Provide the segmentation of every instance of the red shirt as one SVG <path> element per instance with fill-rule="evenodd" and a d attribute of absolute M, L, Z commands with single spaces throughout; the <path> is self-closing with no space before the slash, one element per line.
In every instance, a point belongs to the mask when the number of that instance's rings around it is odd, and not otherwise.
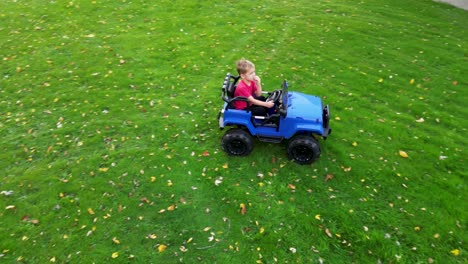
<path fill-rule="evenodd" d="M 255 82 L 250 82 L 250 85 L 247 85 L 242 79 L 238 84 L 236 89 L 234 93 L 234 97 L 241 96 L 248 98 L 248 97 L 253 96 L 255 97 L 255 93 L 257 90 L 257 86 Z M 241 101 L 235 101 L 233 104 L 236 109 L 245 109 L 247 106 L 247 102 Z"/>

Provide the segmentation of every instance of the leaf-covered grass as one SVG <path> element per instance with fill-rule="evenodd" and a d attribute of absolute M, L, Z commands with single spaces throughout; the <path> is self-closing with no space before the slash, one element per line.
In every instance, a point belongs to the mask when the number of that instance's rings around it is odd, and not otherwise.
<path fill-rule="evenodd" d="M 5 0 L 0 3 L 0 70 L 0 167 L 3 171 L 0 187 L 0 262 L 34 263 L 331 263 L 466 263 L 466 131 L 467 68 L 466 53 L 468 12 L 430 1 L 194 1 L 106 1 L 21 1 Z M 277 89 L 283 79 L 288 79 L 291 90 L 319 95 L 331 106 L 333 134 L 325 141 L 321 140 L 322 157 L 310 166 L 300 166 L 287 159 L 285 145 L 257 142 L 251 156 L 240 158 L 229 157 L 220 149 L 220 139 L 225 131 L 219 131 L 216 116 L 222 105 L 220 85 L 227 72 L 235 72 L 234 62 L 242 56 L 254 61 L 267 91 Z"/>

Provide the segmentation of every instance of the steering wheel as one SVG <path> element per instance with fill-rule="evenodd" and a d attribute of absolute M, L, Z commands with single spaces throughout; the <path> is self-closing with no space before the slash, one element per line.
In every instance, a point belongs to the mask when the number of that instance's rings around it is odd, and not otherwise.
<path fill-rule="evenodd" d="M 279 99 L 280 99 L 281 95 L 281 90 L 276 90 L 274 91 L 270 94 L 266 100 L 267 101 L 272 101 L 276 104 L 277 104 Z"/>

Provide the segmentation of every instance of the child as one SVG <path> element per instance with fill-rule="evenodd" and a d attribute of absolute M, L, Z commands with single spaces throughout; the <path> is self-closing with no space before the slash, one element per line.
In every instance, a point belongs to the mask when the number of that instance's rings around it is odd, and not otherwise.
<path fill-rule="evenodd" d="M 266 98 L 262 94 L 262 88 L 261 81 L 260 77 L 255 74 L 255 65 L 251 62 L 245 59 L 242 59 L 237 62 L 237 70 L 241 78 L 234 93 L 234 97 L 239 96 L 247 97 L 250 108 L 252 115 L 261 116 L 266 116 L 268 111 L 267 109 L 274 106 L 274 102 L 269 101 L 265 102 Z M 243 101 L 234 101 L 234 107 L 241 110 L 247 108 L 247 102 Z"/>

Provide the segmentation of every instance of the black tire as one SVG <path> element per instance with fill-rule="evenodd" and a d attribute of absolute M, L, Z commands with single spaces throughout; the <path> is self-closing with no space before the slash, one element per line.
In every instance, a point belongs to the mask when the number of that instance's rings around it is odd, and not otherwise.
<path fill-rule="evenodd" d="M 246 156 L 250 154 L 253 148 L 253 139 L 251 135 L 246 131 L 240 128 L 233 128 L 226 132 L 222 138 L 222 149 L 228 154 L 232 156 Z"/>
<path fill-rule="evenodd" d="M 320 152 L 321 154 L 319 143 L 313 136 L 299 135 L 291 139 L 288 144 L 287 150 L 289 159 L 294 159 L 297 163 L 301 165 L 310 164 L 320 157 Z"/>

